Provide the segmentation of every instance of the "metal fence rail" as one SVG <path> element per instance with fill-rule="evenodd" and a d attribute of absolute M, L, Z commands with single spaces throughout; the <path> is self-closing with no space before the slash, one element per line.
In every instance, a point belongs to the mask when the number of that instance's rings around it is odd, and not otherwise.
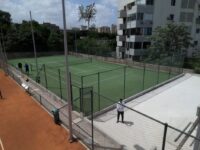
<path fill-rule="evenodd" d="M 194 122 L 188 124 L 183 131 L 182 131 L 156 119 L 152 117 L 126 106 L 124 106 L 134 114 L 134 118 L 138 119 L 135 121 L 142 122 L 141 126 L 137 126 L 137 130 L 133 132 L 133 138 L 131 139 L 135 145 L 134 144 L 135 149 L 141 148 L 141 146 L 146 149 L 158 150 L 162 149 L 163 150 L 199 150 L 194 146 L 200 144 L 200 139 L 196 135 L 192 134 L 196 129 L 199 122 L 199 118 Z M 30 89 L 29 90 L 30 94 L 42 105 L 52 114 L 52 110 L 60 108 L 59 112 L 60 118 L 63 124 L 68 127 L 68 118 L 66 102 L 61 99 L 57 96 L 45 88 L 51 87 L 51 84 L 47 84 L 42 82 L 43 87 L 37 83 L 27 76 L 20 71 L 11 66 L 7 65 L 4 61 L 0 61 L 0 65 L 3 70 L 7 71 L 10 76 L 20 85 L 24 79 L 29 78 Z M 96 126 L 92 126 L 91 122 L 99 118 L 97 117 L 91 120 L 90 114 L 88 117 L 90 119 L 84 118 L 78 113 L 74 111 L 73 116 L 73 130 L 75 135 L 80 139 L 91 149 L 123 149 L 122 145 L 117 143 L 115 140 L 111 139 L 109 135 L 100 131 Z M 92 101 L 93 110 L 98 111 L 115 103 L 116 101 L 98 92 L 98 85 L 97 88 L 92 88 L 94 89 Z M 80 105 L 81 97 L 78 96 L 73 98 L 77 101 L 78 105 L 73 105 L 79 112 L 82 106 Z M 75 92 L 79 92 L 81 88 L 85 88 L 83 83 L 80 88 L 77 84 L 73 87 Z M 154 85 L 158 84 L 157 83 L 156 77 L 153 81 Z M 155 65 L 153 68 L 157 69 L 157 72 L 159 67 Z M 61 82 L 60 84 L 62 89 L 62 84 L 66 84 Z M 98 73 L 97 76 L 97 81 L 99 81 L 98 78 Z M 59 94 L 61 92 L 58 90 Z M 106 106 L 103 104 L 108 104 Z"/>

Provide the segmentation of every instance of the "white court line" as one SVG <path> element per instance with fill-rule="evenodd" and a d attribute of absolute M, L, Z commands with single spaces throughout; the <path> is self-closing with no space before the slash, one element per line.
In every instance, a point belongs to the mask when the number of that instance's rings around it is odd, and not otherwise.
<path fill-rule="evenodd" d="M 0 137 L 0 145 L 2 150 L 5 150 L 1 139 Z"/>

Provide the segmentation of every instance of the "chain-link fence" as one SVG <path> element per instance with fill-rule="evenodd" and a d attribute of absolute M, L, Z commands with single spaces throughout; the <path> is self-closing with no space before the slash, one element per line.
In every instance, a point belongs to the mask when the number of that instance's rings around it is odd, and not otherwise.
<path fill-rule="evenodd" d="M 71 76 L 71 81 L 73 102 L 75 110 L 80 111 L 80 88 L 91 86 L 93 87 L 93 91 L 97 93 L 97 97 L 95 94 L 95 112 L 99 111 L 115 103 L 121 98 L 124 99 L 149 89 L 151 89 L 164 82 L 182 73 L 182 70 L 180 64 L 172 66 L 167 66 L 166 61 L 162 61 L 158 60 L 154 61 L 135 62 L 131 61 L 123 62 L 117 62 L 121 64 L 118 64 L 112 60 L 100 60 L 99 62 L 100 57 L 92 60 L 90 56 L 86 56 L 79 54 L 75 54 L 79 58 L 72 57 L 70 63 L 70 68 L 72 69 Z M 47 89 L 51 91 L 66 101 L 67 96 L 66 93 L 66 87 L 65 72 L 63 68 L 59 66 L 63 64 L 52 61 L 48 62 L 50 63 L 40 65 L 37 74 L 36 71 L 36 67 L 34 64 L 30 64 L 30 73 L 26 75 L 28 75 L 33 79 L 37 81 Z M 84 70 L 79 70 L 80 68 L 73 66 L 79 64 L 83 65 L 85 63 L 89 63 Z M 102 70 L 101 72 L 96 69 L 95 73 L 90 73 L 90 68 L 95 69 L 96 66 L 100 66 Z M 115 102 L 114 103 L 106 102 L 103 97 L 110 99 Z M 83 73 L 77 74 L 72 71 L 82 71 Z M 24 69 L 20 70 L 24 73 Z M 55 59 L 60 59 L 56 57 Z M 83 60 L 80 58 L 83 57 Z"/>
<path fill-rule="evenodd" d="M 82 119 L 82 116 L 73 113 L 73 133 L 79 138 L 91 149 L 130 149 L 127 145 L 131 144 L 132 145 L 131 149 L 147 149 L 156 150 L 163 149 L 170 150 L 198 150 L 199 143 L 200 139 L 196 135 L 199 129 L 199 120 L 197 117 L 196 121 L 190 123 L 182 130 L 175 128 L 138 111 L 128 107 L 125 105 L 126 109 L 130 111 L 133 117 L 134 121 L 129 121 L 125 122 L 127 130 L 123 131 L 124 138 L 116 145 L 117 142 L 111 138 L 113 133 L 108 133 L 100 131 L 96 120 L 100 119 L 94 115 L 95 110 L 100 110 L 115 103 L 115 101 L 104 96 L 93 90 L 96 90 L 93 87 L 88 90 L 85 88 L 81 89 L 77 86 L 76 93 L 81 92 L 81 90 L 86 90 L 86 93 L 82 92 L 81 96 L 73 99 L 79 99 L 81 103 L 85 103 L 82 101 L 87 99 L 88 103 L 80 105 L 80 103 L 77 105 L 74 104 L 78 111 L 86 112 L 83 114 L 90 117 L 88 118 Z M 68 127 L 68 119 L 67 106 L 64 101 L 60 100 L 59 101 L 59 97 L 53 96 L 54 94 L 42 87 L 37 83 L 30 78 L 29 84 L 30 86 L 29 91 L 32 96 L 51 113 L 53 109 L 58 109 L 61 122 Z M 8 74 L 21 85 L 24 75 L 19 71 L 10 66 L 8 68 Z M 133 124 L 135 129 L 132 130 L 128 130 Z M 106 127 L 111 131 L 115 132 L 112 127 Z M 88 95 L 88 92 L 93 95 L 92 96 Z M 101 102 L 98 102 L 100 96 Z M 89 91 L 94 91 L 92 93 Z M 103 104 L 107 104 L 106 106 Z"/>

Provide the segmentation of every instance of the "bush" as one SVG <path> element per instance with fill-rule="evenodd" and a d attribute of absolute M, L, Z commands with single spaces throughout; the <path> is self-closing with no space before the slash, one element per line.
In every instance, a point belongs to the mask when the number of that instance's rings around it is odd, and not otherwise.
<path fill-rule="evenodd" d="M 194 72 L 200 74 L 200 67 L 195 67 Z"/>

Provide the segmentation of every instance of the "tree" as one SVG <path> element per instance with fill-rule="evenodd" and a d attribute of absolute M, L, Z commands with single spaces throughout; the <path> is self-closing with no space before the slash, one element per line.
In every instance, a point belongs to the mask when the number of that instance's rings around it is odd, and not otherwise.
<path fill-rule="evenodd" d="M 5 11 L 0 10 L 0 27 L 4 34 L 6 34 L 8 31 L 10 27 L 11 23 L 11 15 L 7 12 L 3 12 Z"/>
<path fill-rule="evenodd" d="M 95 3 L 88 5 L 85 7 L 82 5 L 79 6 L 79 22 L 80 20 L 84 20 L 87 22 L 87 26 L 89 30 L 90 24 L 90 23 L 95 17 L 97 11 L 95 7 Z"/>
<path fill-rule="evenodd" d="M 159 58 L 163 55 L 166 56 L 171 56 L 178 54 L 183 54 L 183 51 L 187 49 L 190 45 L 191 47 L 191 41 L 192 39 L 189 32 L 187 32 L 187 27 L 183 25 L 178 25 L 171 23 L 172 24 L 168 24 L 164 27 L 157 27 L 151 37 L 152 44 L 151 44 L 149 53 L 148 57 L 152 59 Z"/>

